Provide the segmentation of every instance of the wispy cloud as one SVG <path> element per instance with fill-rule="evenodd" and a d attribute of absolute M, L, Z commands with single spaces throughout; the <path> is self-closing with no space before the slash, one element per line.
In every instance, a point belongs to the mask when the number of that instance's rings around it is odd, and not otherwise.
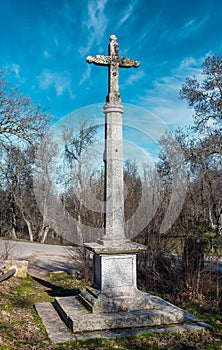
<path fill-rule="evenodd" d="M 196 59 L 192 57 L 188 57 L 181 61 L 179 65 L 171 70 L 170 75 L 163 76 L 153 81 L 152 87 L 146 90 L 144 96 L 138 96 L 139 101 L 143 106 L 151 111 L 157 115 L 165 122 L 173 127 L 175 125 L 184 125 L 192 122 L 192 117 L 193 111 L 187 107 L 186 102 L 179 99 L 179 91 L 184 83 L 187 76 L 191 76 L 195 75 L 199 80 L 201 77 L 201 70 L 202 72 L 201 64 L 205 58 Z"/>
<path fill-rule="evenodd" d="M 204 60 L 204 57 L 202 57 L 198 59 L 196 59 L 190 56 L 191 57 L 184 58 L 181 62 L 179 66 L 174 70 L 178 77 L 178 75 L 183 77 L 184 80 L 185 76 L 195 76 L 200 78 L 201 69 L 200 68 Z M 207 56 L 208 54 L 204 55 Z"/>
<path fill-rule="evenodd" d="M 80 47 L 79 51 L 81 55 L 82 56 L 83 56 L 88 53 L 90 49 L 94 43 L 95 41 L 98 45 L 100 43 L 104 35 L 104 33 L 106 29 L 108 19 L 105 15 L 104 11 L 107 0 L 90 0 L 88 3 L 88 8 L 87 6 L 88 13 L 88 17 L 86 21 L 83 21 L 82 26 L 87 28 L 88 33 L 89 32 L 88 36 L 88 40 L 85 46 Z"/>
<path fill-rule="evenodd" d="M 88 40 L 86 46 L 82 46 L 79 48 L 79 52 L 82 57 L 83 57 L 88 53 L 89 53 L 90 50 L 93 45 L 93 44 L 95 40 L 95 34 L 90 34 L 88 38 Z"/>
<path fill-rule="evenodd" d="M 51 56 L 47 50 L 44 50 L 43 54 L 44 58 L 46 58 L 47 59 L 51 57 Z"/>
<path fill-rule="evenodd" d="M 134 84 L 137 81 L 141 79 L 145 76 L 145 72 L 143 70 L 139 70 L 139 71 L 135 73 L 130 75 L 127 79 L 124 84 L 125 86 Z"/>
<path fill-rule="evenodd" d="M 128 19 L 133 13 L 136 6 L 138 2 L 138 0 L 134 0 L 129 3 L 127 8 L 125 12 L 124 11 L 124 15 L 120 20 L 117 26 L 117 28 L 121 27 Z"/>
<path fill-rule="evenodd" d="M 80 83 L 79 81 L 79 85 L 82 85 L 84 82 L 85 81 L 90 77 L 91 67 L 90 65 L 87 65 L 87 67 L 81 78 Z"/>
<path fill-rule="evenodd" d="M 46 91 L 52 87 L 55 89 L 56 93 L 57 96 L 61 96 L 66 92 L 70 93 L 69 94 L 70 98 L 75 98 L 75 96 L 72 92 L 71 87 L 71 79 L 69 74 L 67 71 L 63 72 L 52 72 L 52 71 L 48 69 L 44 69 L 38 78 L 39 84 L 39 88 Z"/>
<path fill-rule="evenodd" d="M 208 15 L 205 16 L 200 18 L 199 19 L 198 17 L 189 19 L 183 24 L 181 28 L 177 29 L 176 33 L 174 32 L 172 36 L 172 39 L 176 41 L 179 41 L 190 36 L 192 34 L 198 29 L 205 24 L 208 19 Z"/>
<path fill-rule="evenodd" d="M 21 76 L 20 67 L 18 64 L 12 63 L 14 64 L 9 65 L 5 65 L 5 69 L 10 73 L 8 74 L 12 74 L 16 80 L 16 81 L 20 83 L 24 83 L 25 81 L 23 77 Z"/>
<path fill-rule="evenodd" d="M 59 45 L 59 41 L 57 37 L 55 35 L 54 39 L 54 43 L 57 48 Z"/>

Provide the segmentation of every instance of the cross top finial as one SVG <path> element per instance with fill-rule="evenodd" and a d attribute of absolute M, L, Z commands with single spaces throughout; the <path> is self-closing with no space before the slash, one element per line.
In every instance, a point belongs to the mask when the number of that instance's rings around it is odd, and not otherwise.
<path fill-rule="evenodd" d="M 114 34 L 110 36 L 110 41 L 113 40 L 117 40 L 116 34 L 115 36 Z"/>
<path fill-rule="evenodd" d="M 109 52 L 109 56 L 100 55 L 92 56 L 88 56 L 85 60 L 89 63 L 94 63 L 95 65 L 108 66 L 109 70 L 109 82 L 108 91 L 107 102 L 114 104 L 120 104 L 121 102 L 119 90 L 118 73 L 118 67 L 124 68 L 128 68 L 133 67 L 137 68 L 140 64 L 140 62 L 129 58 L 123 58 L 119 57 L 118 52 L 118 48 L 117 37 L 113 33 L 110 37 Z"/>

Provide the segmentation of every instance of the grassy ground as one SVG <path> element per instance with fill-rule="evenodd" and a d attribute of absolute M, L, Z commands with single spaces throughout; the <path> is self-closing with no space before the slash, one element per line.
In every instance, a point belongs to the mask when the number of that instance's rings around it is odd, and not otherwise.
<path fill-rule="evenodd" d="M 209 305 L 198 306 L 190 305 L 186 309 L 199 316 L 207 322 L 214 326 L 214 331 L 209 331 L 166 333 L 157 334 L 145 333 L 138 337 L 109 340 L 105 339 L 85 341 L 86 342 L 78 341 L 66 344 L 53 344 L 49 341 L 44 327 L 33 306 L 34 302 L 49 301 L 53 301 L 55 296 L 72 295 L 76 294 L 84 287 L 84 283 L 74 279 L 64 273 L 62 274 L 51 274 L 41 279 L 29 277 L 25 279 L 19 279 L 14 277 L 0 284 L 0 350 L 8 350 L 15 349 L 24 350 L 28 349 L 43 350 L 96 349 L 134 349 L 138 350 L 143 349 L 206 349 L 210 350 L 222 349 L 222 315 L 218 307 Z"/>

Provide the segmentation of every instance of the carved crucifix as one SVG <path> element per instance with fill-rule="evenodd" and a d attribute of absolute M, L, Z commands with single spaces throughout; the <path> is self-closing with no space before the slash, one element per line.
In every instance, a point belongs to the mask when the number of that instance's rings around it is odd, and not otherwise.
<path fill-rule="evenodd" d="M 114 104 L 118 104 L 121 102 L 119 90 L 118 73 L 118 68 L 120 67 L 122 68 L 139 67 L 140 63 L 139 61 L 128 58 L 123 58 L 119 57 L 118 52 L 118 47 L 117 38 L 115 35 L 111 35 L 110 38 L 109 52 L 109 56 L 102 55 L 90 56 L 87 57 L 86 60 L 89 63 L 93 63 L 96 65 L 104 66 L 108 66 L 109 70 L 109 77 L 108 92 L 107 101 Z"/>

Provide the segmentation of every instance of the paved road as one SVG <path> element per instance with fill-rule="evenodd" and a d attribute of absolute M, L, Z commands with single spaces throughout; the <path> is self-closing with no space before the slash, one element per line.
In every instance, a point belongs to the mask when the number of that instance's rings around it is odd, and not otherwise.
<path fill-rule="evenodd" d="M 66 271 L 72 269 L 78 268 L 81 264 L 78 258 L 78 255 L 73 248 L 71 255 L 69 246 L 64 246 L 52 245 L 36 243 L 16 241 L 9 241 L 0 239 L 0 257 L 2 256 L 1 252 L 5 252 L 5 247 L 8 247 L 9 251 L 9 259 L 24 260 L 29 260 L 29 273 L 34 275 L 45 274 L 49 271 Z M 205 266 L 206 270 L 216 270 L 222 272 L 222 259 L 206 258 L 205 261 Z"/>
<path fill-rule="evenodd" d="M 79 264 L 78 255 L 73 249 L 70 253 L 70 246 L 64 246 L 52 245 L 36 243 L 4 240 L 0 239 L 0 258 L 7 248 L 9 255 L 8 259 L 13 260 L 29 260 L 29 273 L 34 275 L 45 274 L 49 271 L 66 271 L 74 268 L 78 268 Z"/>

